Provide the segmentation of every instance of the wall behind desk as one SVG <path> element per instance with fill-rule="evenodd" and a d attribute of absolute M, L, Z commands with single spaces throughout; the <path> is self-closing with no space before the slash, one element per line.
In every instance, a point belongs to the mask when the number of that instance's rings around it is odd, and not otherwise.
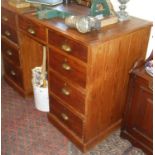
<path fill-rule="evenodd" d="M 126 11 L 130 14 L 129 15 L 137 17 L 148 20 L 153 21 L 153 25 L 155 25 L 155 21 L 154 8 L 154 0 L 149 0 L 145 1 L 139 0 L 129 0 L 128 4 L 127 2 L 127 7 Z M 148 47 L 147 53 L 146 57 L 148 57 L 148 56 L 152 50 L 152 48 L 154 52 L 155 48 L 155 26 L 153 26 L 152 29 L 149 42 Z M 111 0 L 112 3 L 116 12 L 117 11 L 119 10 L 120 2 L 119 4 L 118 0 Z"/>

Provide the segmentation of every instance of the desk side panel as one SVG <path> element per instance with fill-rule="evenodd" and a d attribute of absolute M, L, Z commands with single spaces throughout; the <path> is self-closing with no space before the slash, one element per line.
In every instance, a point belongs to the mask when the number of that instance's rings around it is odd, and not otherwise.
<path fill-rule="evenodd" d="M 103 43 L 104 44 L 95 45 L 91 50 L 89 55 L 89 59 L 88 64 L 89 62 L 88 73 L 89 77 L 87 79 L 87 85 L 86 108 L 86 118 L 85 139 L 85 143 L 87 143 L 87 147 L 92 146 L 95 142 L 100 140 L 117 127 L 118 127 L 122 119 L 122 115 L 124 108 L 126 95 L 129 76 L 129 72 L 133 65 L 136 60 L 141 59 L 145 59 L 145 58 L 150 31 L 150 27 L 146 27 L 148 28 L 141 29 L 137 31 Z"/>

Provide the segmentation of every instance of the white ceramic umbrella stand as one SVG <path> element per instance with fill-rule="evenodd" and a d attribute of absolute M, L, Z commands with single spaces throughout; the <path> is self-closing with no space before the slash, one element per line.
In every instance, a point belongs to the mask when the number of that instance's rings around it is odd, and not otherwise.
<path fill-rule="evenodd" d="M 47 76 L 46 65 L 46 46 L 43 46 L 43 57 L 42 66 L 40 67 L 36 67 L 32 69 L 32 82 L 34 94 L 35 107 L 40 111 L 47 112 L 49 112 L 49 103 L 48 86 Z"/>

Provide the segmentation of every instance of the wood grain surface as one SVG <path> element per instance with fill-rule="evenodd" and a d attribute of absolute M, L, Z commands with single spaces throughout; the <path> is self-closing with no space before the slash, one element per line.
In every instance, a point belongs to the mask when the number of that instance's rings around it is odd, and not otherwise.
<path fill-rule="evenodd" d="M 32 75 L 31 69 L 42 64 L 42 47 L 43 45 L 47 46 L 48 58 L 48 68 L 50 96 L 50 111 L 48 115 L 49 121 L 52 123 L 84 152 L 91 148 L 114 130 L 120 126 L 122 119 L 125 103 L 129 78 L 129 73 L 135 62 L 140 59 L 145 59 L 145 58 L 152 22 L 132 17 L 128 21 L 120 22 L 104 27 L 99 30 L 84 34 L 78 32 L 76 29 L 70 28 L 64 23 L 64 19 L 58 18 L 47 20 L 39 20 L 34 12 L 29 7 L 29 14 L 26 9 L 24 14 L 22 10 L 14 9 L 5 2 L 1 6 L 10 11 L 18 17 L 19 21 L 17 19 L 17 35 L 19 42 L 19 50 L 21 62 L 21 69 L 23 76 L 24 93 L 29 94 L 32 90 L 32 85 L 31 81 Z M 76 4 L 62 5 L 64 4 L 53 7 L 56 9 L 69 12 L 75 15 L 88 15 L 90 10 L 90 9 Z M 62 92 L 65 94 L 71 93 L 70 97 L 64 96 L 60 93 L 60 89 L 64 88 L 64 85 L 66 90 Z M 9 25 L 5 25 L 5 28 Z"/>

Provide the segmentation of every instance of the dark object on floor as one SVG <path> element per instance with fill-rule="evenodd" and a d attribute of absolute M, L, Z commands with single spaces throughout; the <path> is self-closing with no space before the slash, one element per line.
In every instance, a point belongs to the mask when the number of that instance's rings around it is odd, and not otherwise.
<path fill-rule="evenodd" d="M 79 150 L 65 137 L 53 126 L 48 122 L 46 113 L 37 111 L 34 106 L 34 102 L 32 98 L 26 99 L 22 97 L 10 87 L 2 80 L 2 121 L 2 136 L 1 134 L 2 142 L 2 155 L 61 155 L 81 155 Z M 144 153 L 140 150 L 131 146 L 131 144 L 126 140 L 119 138 L 119 131 L 116 131 L 106 139 L 102 143 L 98 145 L 92 150 L 85 155 L 144 155 Z"/>
<path fill-rule="evenodd" d="M 127 101 L 126 110 L 124 114 L 124 118 L 122 130 L 121 135 L 122 137 L 126 138 L 131 141 L 133 145 L 141 148 L 142 149 L 149 155 L 153 154 L 153 78 L 149 75 L 146 72 L 144 65 L 139 68 L 135 69 L 131 72 L 130 77 L 129 88 Z"/>

